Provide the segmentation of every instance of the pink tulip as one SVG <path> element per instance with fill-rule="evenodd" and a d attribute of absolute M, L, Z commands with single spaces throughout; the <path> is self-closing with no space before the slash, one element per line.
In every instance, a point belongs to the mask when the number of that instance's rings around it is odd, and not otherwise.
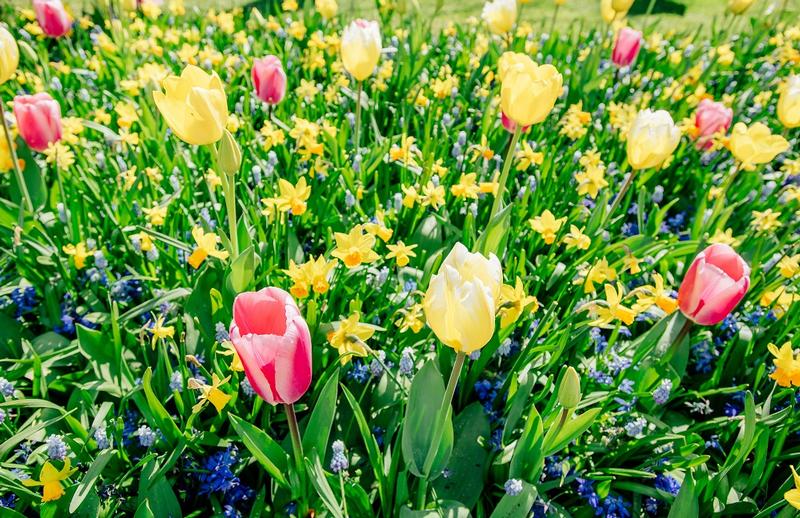
<path fill-rule="evenodd" d="M 244 292 L 236 297 L 233 307 L 233 321 L 230 328 L 230 338 L 243 364 L 246 376 L 256 393 L 270 404 L 293 404 L 309 389 L 312 375 L 311 339 L 308 327 L 291 295 L 279 288 L 269 287 L 256 292 Z"/>
<path fill-rule="evenodd" d="M 278 104 L 283 98 L 286 91 L 287 79 L 280 60 L 275 55 L 269 55 L 264 58 L 255 60 L 252 69 L 252 78 L 255 88 L 256 94 L 262 101 L 272 105 Z"/>
<path fill-rule="evenodd" d="M 640 49 L 642 40 L 642 32 L 626 27 L 619 30 L 612 55 L 612 61 L 619 67 L 629 66 L 636 58 Z"/>
<path fill-rule="evenodd" d="M 45 35 L 55 38 L 65 35 L 71 29 L 71 20 L 63 5 L 61 0 L 33 0 L 33 5 L 37 20 Z"/>
<path fill-rule="evenodd" d="M 506 114 L 501 112 L 502 113 L 501 117 L 501 121 L 504 128 L 508 132 L 513 134 L 516 130 L 517 124 L 513 120 L 506 116 Z M 522 129 L 522 133 L 528 130 L 531 126 L 524 126 Z"/>
<path fill-rule="evenodd" d="M 44 151 L 52 143 L 58 142 L 62 137 L 62 131 L 61 112 L 59 104 L 48 93 L 40 93 L 33 95 L 21 95 L 14 98 L 14 113 L 16 118 L 18 131 L 29 147 L 37 151 Z"/>
<path fill-rule="evenodd" d="M 722 321 L 736 306 L 743 298 L 749 287 L 750 282 L 749 278 L 750 268 L 738 254 L 727 244 L 712 244 L 696 257 L 685 276 L 678 293 L 679 307 L 686 317 L 701 325 L 714 325 Z"/>
<path fill-rule="evenodd" d="M 696 136 L 698 140 L 697 146 L 706 149 L 714 145 L 710 137 L 719 132 L 727 132 L 731 124 L 733 116 L 733 111 L 720 102 L 715 102 L 708 99 L 703 99 L 698 106 L 695 115 L 695 126 L 697 130 Z"/>

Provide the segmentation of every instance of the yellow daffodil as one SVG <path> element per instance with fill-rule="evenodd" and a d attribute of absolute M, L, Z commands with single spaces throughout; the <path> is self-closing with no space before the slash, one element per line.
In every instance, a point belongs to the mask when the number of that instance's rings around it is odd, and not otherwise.
<path fill-rule="evenodd" d="M 409 264 L 411 258 L 417 256 L 413 250 L 418 245 L 405 245 L 403 241 L 398 241 L 397 244 L 390 244 L 386 246 L 390 251 L 386 256 L 387 259 L 395 258 L 398 266 L 403 267 Z"/>
<path fill-rule="evenodd" d="M 192 235 L 195 240 L 197 246 L 188 259 L 189 264 L 196 269 L 202 264 L 205 259 L 209 256 L 215 257 L 222 260 L 226 259 L 229 255 L 227 251 L 217 249 L 218 236 L 214 233 L 207 233 L 200 227 L 195 227 L 192 232 Z"/>
<path fill-rule="evenodd" d="M 378 259 L 379 255 L 373 250 L 375 243 L 375 236 L 364 232 L 362 225 L 357 225 L 348 233 L 343 233 L 337 232 L 333 234 L 336 241 L 336 247 L 330 255 L 343 261 L 348 268 L 354 268 L 364 263 L 371 263 Z"/>
<path fill-rule="evenodd" d="M 774 357 L 773 362 L 775 370 L 769 377 L 777 382 L 777 384 L 783 387 L 788 387 L 792 385 L 800 386 L 800 362 L 795 357 L 793 349 L 790 342 L 785 342 L 779 350 L 773 343 L 768 344 L 768 349 Z"/>
<path fill-rule="evenodd" d="M 740 240 L 733 236 L 732 229 L 728 228 L 724 232 L 720 229 L 717 229 L 714 235 L 709 238 L 709 243 L 714 244 L 726 244 L 735 248 L 740 244 Z"/>
<path fill-rule="evenodd" d="M 477 199 L 480 191 L 477 181 L 477 173 L 463 173 L 458 182 L 450 187 L 450 192 L 458 198 L 473 199 Z"/>
<path fill-rule="evenodd" d="M 573 247 L 582 250 L 588 249 L 591 244 L 591 239 L 580 229 L 574 225 L 570 225 L 570 231 L 564 238 L 564 243 L 569 247 Z"/>
<path fill-rule="evenodd" d="M 792 475 L 795 487 L 789 490 L 784 493 L 784 499 L 793 507 L 800 510 L 800 476 L 795 470 L 794 466 L 791 466 Z"/>
<path fill-rule="evenodd" d="M 556 218 L 547 208 L 543 213 L 529 221 L 529 223 L 533 230 L 540 234 L 546 244 L 552 244 L 555 240 L 557 234 L 567 218 L 566 217 Z"/>
<path fill-rule="evenodd" d="M 42 503 L 60 499 L 65 493 L 62 482 L 68 479 L 78 468 L 71 468 L 71 462 L 69 457 L 65 457 L 63 466 L 61 470 L 58 470 L 47 460 L 40 471 L 39 480 L 30 479 L 22 480 L 22 484 L 27 487 L 34 487 L 41 486 L 43 490 Z"/>
<path fill-rule="evenodd" d="M 70 244 L 63 246 L 62 250 L 67 255 L 72 257 L 75 267 L 79 270 L 85 267 L 87 258 L 93 254 L 87 250 L 84 242 L 80 242 L 76 245 Z"/>
<path fill-rule="evenodd" d="M 216 373 L 212 373 L 212 383 L 209 385 L 195 378 L 190 378 L 187 383 L 189 388 L 201 391 L 198 401 L 192 408 L 193 413 L 200 412 L 207 402 L 212 404 L 219 414 L 232 397 L 221 390 L 220 386 L 228 382 L 231 376 L 221 379 Z"/>
<path fill-rule="evenodd" d="M 776 318 L 780 318 L 788 311 L 790 306 L 796 302 L 800 301 L 800 294 L 786 291 L 784 287 L 779 287 L 779 288 L 765 291 L 760 298 L 759 304 L 764 307 L 770 308 L 776 317 Z"/>
<path fill-rule="evenodd" d="M 356 312 L 346 319 L 333 323 L 333 330 L 327 334 L 327 339 L 332 346 L 338 350 L 341 364 L 344 365 L 352 359 L 353 356 L 365 357 L 369 352 L 364 343 L 372 337 L 376 329 L 375 327 L 359 322 L 360 314 Z"/>
<path fill-rule="evenodd" d="M 307 208 L 307 201 L 310 197 L 311 189 L 307 184 L 305 177 L 301 177 L 298 181 L 296 185 L 293 185 L 285 179 L 279 179 L 279 185 L 280 195 L 276 199 L 278 210 L 284 212 L 289 211 L 295 216 L 299 216 L 305 213 Z"/>
<path fill-rule="evenodd" d="M 289 268 L 284 271 L 294 283 L 290 290 L 295 297 L 304 298 L 308 296 L 311 290 L 318 294 L 323 294 L 327 292 L 329 288 L 328 276 L 338 262 L 334 261 L 328 261 L 321 255 L 316 259 L 311 257 L 308 262 L 298 266 L 293 260 L 290 260 Z"/>
<path fill-rule="evenodd" d="M 653 273 L 653 285 L 643 285 L 633 290 L 631 294 L 637 296 L 637 301 L 633 308 L 637 313 L 645 311 L 654 305 L 658 307 L 667 314 L 670 314 L 676 310 L 678 306 L 677 300 L 671 296 L 671 290 L 666 289 L 664 285 L 664 279 L 659 273 Z"/>
<path fill-rule="evenodd" d="M 244 372 L 244 367 L 242 363 L 241 359 L 231 341 L 229 340 L 224 340 L 221 345 L 222 345 L 222 349 L 217 349 L 217 353 L 224 356 L 230 356 L 231 360 L 229 368 L 232 372 Z"/>
<path fill-rule="evenodd" d="M 521 171 L 525 171 L 533 165 L 540 165 L 543 163 L 544 157 L 543 153 L 534 151 L 531 145 L 527 142 L 523 142 L 520 149 L 517 152 L 515 157 L 517 162 L 516 170 Z"/>
<path fill-rule="evenodd" d="M 145 328 L 152 336 L 151 346 L 154 350 L 158 339 L 172 338 L 174 335 L 174 326 L 165 326 L 164 323 L 165 318 L 162 314 L 153 322 L 151 326 Z"/>
<path fill-rule="evenodd" d="M 414 333 L 418 333 L 425 325 L 424 312 L 423 304 L 416 303 L 406 308 L 402 308 L 398 311 L 401 316 L 395 323 L 399 328 L 401 333 L 410 330 Z"/>
<path fill-rule="evenodd" d="M 763 211 L 752 211 L 753 220 L 752 225 L 756 230 L 757 232 L 762 233 L 770 232 L 780 227 L 781 223 L 779 219 L 781 215 L 781 211 L 775 211 L 770 208 Z"/>
<path fill-rule="evenodd" d="M 517 321 L 526 307 L 530 306 L 530 312 L 536 312 L 539 307 L 539 302 L 535 296 L 531 296 L 526 294 L 521 278 L 517 277 L 514 286 L 503 284 L 501 287 L 499 297 L 497 303 L 497 312 L 501 317 L 501 327 L 505 328 Z"/>
<path fill-rule="evenodd" d="M 610 267 L 606 258 L 603 258 L 598 261 L 587 271 L 584 282 L 584 293 L 591 293 L 595 291 L 594 283 L 599 283 L 598 284 L 616 280 L 617 276 L 615 269 Z"/>
<path fill-rule="evenodd" d="M 791 278 L 797 275 L 800 270 L 800 254 L 790 256 L 785 256 L 781 258 L 777 265 L 778 269 L 782 276 L 787 278 Z"/>
<path fill-rule="evenodd" d="M 153 91 L 153 97 L 156 105 L 169 126 L 180 139 L 190 144 L 199 145 L 210 144 L 221 140 L 228 118 L 227 99 L 220 79 L 214 71 L 210 75 L 194 65 L 187 65 L 180 77 L 170 76 L 163 80 L 165 92 Z"/>
<path fill-rule="evenodd" d="M 165 223 L 165 219 L 167 215 L 167 205 L 161 206 L 155 205 L 151 208 L 145 208 L 141 211 L 147 216 L 149 223 L 153 226 L 160 226 Z"/>
<path fill-rule="evenodd" d="M 589 323 L 590 326 L 599 327 L 607 327 L 617 319 L 628 325 L 632 324 L 636 315 L 635 311 L 622 305 L 623 292 L 623 288 L 621 284 L 617 285 L 616 289 L 611 283 L 605 285 L 605 292 L 606 300 L 594 302 L 588 305 L 587 309 L 594 315 L 595 320 Z"/>

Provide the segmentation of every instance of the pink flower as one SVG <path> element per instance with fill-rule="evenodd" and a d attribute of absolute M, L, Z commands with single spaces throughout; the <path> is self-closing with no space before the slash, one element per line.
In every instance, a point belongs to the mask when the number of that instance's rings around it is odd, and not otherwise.
<path fill-rule="evenodd" d="M 508 132 L 513 134 L 515 132 L 517 125 L 513 120 L 506 116 L 506 114 L 501 112 L 502 113 L 501 118 L 502 124 L 504 128 Z M 522 133 L 528 130 L 531 126 L 524 126 L 522 129 Z"/>
<path fill-rule="evenodd" d="M 714 325 L 722 321 L 736 306 L 743 298 L 749 287 L 750 282 L 749 278 L 750 268 L 744 261 L 730 246 L 723 244 L 714 244 L 708 247 L 695 258 L 686 275 L 679 289 L 678 298 L 679 307 L 686 317 L 701 325 Z"/>
<path fill-rule="evenodd" d="M 618 33 L 612 55 L 612 60 L 618 67 L 629 66 L 636 58 L 642 43 L 642 32 L 626 27 L 621 29 Z"/>
<path fill-rule="evenodd" d="M 67 33 L 71 27 L 71 20 L 63 5 L 61 0 L 33 0 L 33 6 L 36 16 L 38 22 L 45 35 L 55 38 L 61 37 Z"/>
<path fill-rule="evenodd" d="M 19 133 L 31 149 L 42 152 L 52 143 L 58 142 L 62 137 L 61 109 L 58 103 L 48 93 L 40 93 L 33 95 L 21 95 L 14 98 L 14 112 Z"/>
<path fill-rule="evenodd" d="M 731 124 L 733 116 L 733 111 L 720 102 L 715 102 L 708 99 L 703 99 L 699 104 L 696 111 L 695 116 L 696 137 L 698 140 L 697 145 L 702 148 L 707 149 L 713 145 L 711 137 L 718 132 L 727 132 Z"/>
<path fill-rule="evenodd" d="M 256 393 L 270 404 L 293 404 L 308 390 L 312 376 L 311 336 L 308 327 L 291 295 L 279 288 L 269 287 L 256 292 L 244 292 L 236 297 L 233 307 L 233 321 L 230 328 L 230 338 L 242 362 L 248 380 Z"/>
<path fill-rule="evenodd" d="M 269 55 L 264 58 L 255 60 L 252 69 L 252 78 L 255 88 L 256 94 L 262 101 L 272 105 L 278 104 L 283 98 L 286 91 L 287 79 L 280 60 L 275 55 Z"/>

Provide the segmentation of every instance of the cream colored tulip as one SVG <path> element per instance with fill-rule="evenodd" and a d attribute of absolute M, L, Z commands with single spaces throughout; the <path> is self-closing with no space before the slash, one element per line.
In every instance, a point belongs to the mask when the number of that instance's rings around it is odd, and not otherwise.
<path fill-rule="evenodd" d="M 800 127 L 800 75 L 791 75 L 788 79 L 782 86 L 777 106 L 777 112 L 780 122 L 786 127 L 790 129 Z"/>
<path fill-rule="evenodd" d="M 627 155 L 629 165 L 635 170 L 659 167 L 670 157 L 679 144 L 681 133 L 669 113 L 663 110 L 653 111 L 647 109 L 638 114 L 629 131 L 627 138 Z"/>
<path fill-rule="evenodd" d="M 374 71 L 378 63 L 382 47 L 380 29 L 377 22 L 359 19 L 351 22 L 344 30 L 340 41 L 341 56 L 344 67 L 357 81 L 362 81 L 368 78 Z"/>
<path fill-rule="evenodd" d="M 483 8 L 481 17 L 486 23 L 490 31 L 495 34 L 504 34 L 510 31 L 516 22 L 517 16 L 517 7 L 516 0 L 494 0 L 486 3 Z"/>
<path fill-rule="evenodd" d="M 17 69 L 19 60 L 19 50 L 16 41 L 10 32 L 4 27 L 0 25 L 0 84 L 4 83 L 13 76 Z"/>

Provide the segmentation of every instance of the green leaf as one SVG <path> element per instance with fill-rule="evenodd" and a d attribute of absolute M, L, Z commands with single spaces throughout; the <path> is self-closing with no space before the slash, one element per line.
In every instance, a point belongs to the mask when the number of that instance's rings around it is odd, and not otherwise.
<path fill-rule="evenodd" d="M 164 407 L 161 402 L 154 392 L 151 385 L 152 375 L 152 369 L 148 367 L 142 378 L 142 385 L 150 412 L 157 425 L 159 430 L 163 433 L 166 440 L 171 446 L 175 446 L 183 435 L 178 427 Z"/>
<path fill-rule="evenodd" d="M 501 256 L 504 251 L 508 233 L 510 226 L 511 214 L 514 204 L 512 203 L 500 210 L 489 222 L 475 243 L 474 250 L 475 251 L 487 256 L 491 253 Z"/>
<path fill-rule="evenodd" d="M 75 513 L 85 499 L 94 489 L 94 485 L 106 465 L 111 459 L 117 450 L 109 449 L 104 451 L 99 455 L 94 460 L 75 491 L 69 505 L 69 513 Z"/>
<path fill-rule="evenodd" d="M 46 205 L 48 192 L 43 173 L 37 164 L 30 147 L 25 144 L 24 140 L 18 136 L 16 140 L 17 145 L 16 149 L 22 170 L 23 180 L 27 188 L 34 209 L 40 209 Z M 20 204 L 22 198 L 16 176 L 13 172 L 7 175 L 10 181 L 11 193 L 11 198 L 16 204 Z M 5 135 L 0 136 L 0 138 L 6 139 Z"/>
<path fill-rule="evenodd" d="M 513 496 L 505 494 L 489 518 L 526 518 L 529 514 L 535 502 L 537 494 L 536 487 L 522 480 L 523 488 L 519 494 Z"/>
<path fill-rule="evenodd" d="M 592 425 L 597 416 L 601 412 L 602 408 L 595 408 L 587 411 L 573 419 L 567 421 L 558 433 L 549 443 L 544 445 L 545 456 L 548 456 L 559 451 L 584 432 Z"/>
<path fill-rule="evenodd" d="M 313 454 L 313 461 L 308 459 L 305 460 L 308 471 L 312 476 L 310 478 L 312 483 L 317 491 L 325 506 L 335 518 L 343 518 L 343 514 L 340 505 L 327 480 L 327 477 L 321 465 L 319 455 Z"/>
<path fill-rule="evenodd" d="M 321 458 L 324 458 L 327 448 L 330 433 L 336 412 L 336 405 L 338 390 L 338 371 L 337 369 L 324 385 L 316 402 L 303 435 L 302 443 L 304 452 L 310 453 L 316 451 Z"/>
<path fill-rule="evenodd" d="M 158 474 L 158 463 L 155 459 L 151 459 L 143 467 L 139 481 L 139 486 L 137 516 L 139 515 L 142 504 L 146 504 L 142 516 L 151 516 L 155 518 L 178 518 L 182 516 L 180 505 L 171 486 L 164 476 Z"/>
<path fill-rule="evenodd" d="M 412 382 L 405 414 L 402 435 L 402 454 L 410 470 L 415 476 L 435 479 L 445 467 L 453 446 L 453 425 L 451 418 L 445 419 L 443 432 L 429 473 L 424 473 L 424 464 L 433 441 L 437 421 L 445 392 L 445 384 L 434 362 L 429 360 L 417 373 Z"/>
<path fill-rule="evenodd" d="M 289 457 L 281 446 L 260 429 L 239 417 L 229 413 L 228 417 L 231 424 L 247 448 L 253 456 L 275 480 L 281 486 L 288 488 L 289 485 L 284 475 L 288 471 Z"/>
<path fill-rule="evenodd" d="M 237 294 L 247 290 L 252 284 L 254 279 L 255 259 L 254 250 L 252 246 L 242 252 L 231 262 L 228 273 L 225 280 L 228 293 L 234 296 Z"/>
<path fill-rule="evenodd" d="M 544 462 L 544 455 L 542 449 L 542 444 L 544 440 L 543 427 L 543 423 L 540 415 L 534 405 L 531 405 L 531 409 L 527 419 L 525 427 L 522 434 L 515 447 L 509 470 L 509 476 L 512 478 L 520 478 L 526 481 L 537 481 Z"/>
<path fill-rule="evenodd" d="M 694 481 L 690 472 L 687 472 L 680 489 L 670 509 L 668 518 L 696 518 L 699 514 L 699 506 L 695 492 Z"/>

